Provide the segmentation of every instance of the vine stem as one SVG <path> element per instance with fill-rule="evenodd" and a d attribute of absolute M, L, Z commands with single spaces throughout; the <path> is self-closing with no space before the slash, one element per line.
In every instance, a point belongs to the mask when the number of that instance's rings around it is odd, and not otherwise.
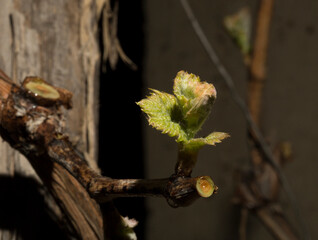
<path fill-rule="evenodd" d="M 266 65 L 269 34 L 270 25 L 272 13 L 274 2 L 274 0 L 262 0 L 258 15 L 258 19 L 256 29 L 255 39 L 253 47 L 253 55 L 251 63 L 250 68 L 251 77 L 248 83 L 248 107 L 254 120 L 257 125 L 259 125 L 260 111 L 261 109 L 262 91 L 266 75 Z"/>

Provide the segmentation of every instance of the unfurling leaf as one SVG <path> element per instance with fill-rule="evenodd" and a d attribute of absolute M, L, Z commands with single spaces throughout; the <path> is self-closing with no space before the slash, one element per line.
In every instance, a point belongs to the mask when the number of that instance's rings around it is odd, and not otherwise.
<path fill-rule="evenodd" d="M 142 111 L 146 113 L 149 124 L 155 128 L 172 137 L 176 137 L 178 142 L 181 144 L 181 149 L 188 151 L 196 151 L 204 145 L 214 145 L 230 135 L 216 131 L 205 138 L 194 138 L 195 134 L 199 131 L 202 125 L 210 112 L 215 99 L 216 99 L 216 91 L 213 85 L 206 82 L 201 82 L 198 76 L 183 71 L 179 71 L 174 81 L 174 85 L 173 89 L 174 95 L 152 89 L 151 95 L 137 103 L 141 108 Z"/>
<path fill-rule="evenodd" d="M 198 76 L 183 71 L 179 71 L 175 79 L 173 89 L 174 95 L 173 95 L 156 90 L 152 90 L 151 95 L 137 103 L 141 108 L 141 110 L 147 114 L 147 119 L 150 125 L 172 137 L 176 137 L 179 144 L 178 159 L 175 169 L 175 174 L 179 176 L 190 177 L 192 170 L 196 163 L 198 150 L 205 145 L 213 145 L 230 136 L 226 133 L 218 132 L 214 132 L 204 138 L 194 138 L 207 118 L 210 112 L 217 95 L 216 90 L 212 84 L 205 82 L 201 82 Z M 212 181 L 205 179 L 198 182 L 197 187 L 199 194 L 204 197 L 210 196 L 214 190 L 214 186 Z"/>

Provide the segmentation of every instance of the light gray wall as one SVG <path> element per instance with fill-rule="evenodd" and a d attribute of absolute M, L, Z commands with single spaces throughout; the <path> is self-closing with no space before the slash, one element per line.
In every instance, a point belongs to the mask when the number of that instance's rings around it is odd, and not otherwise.
<path fill-rule="evenodd" d="M 144 12 L 145 48 L 144 63 L 145 95 L 148 94 L 148 87 L 172 93 L 173 78 L 180 69 L 200 75 L 201 79 L 214 84 L 218 92 L 218 97 L 211 115 L 200 134 L 203 136 L 212 131 L 223 131 L 231 134 L 231 138 L 214 147 L 206 147 L 200 152 L 199 159 L 193 175 L 210 175 L 220 189 L 219 194 L 212 198 L 199 200 L 190 207 L 178 209 L 171 209 L 163 199 L 147 199 L 148 218 L 146 239 L 192 239 L 238 239 L 239 209 L 231 204 L 235 184 L 232 176 L 236 168 L 248 166 L 248 153 L 246 139 L 246 125 L 242 114 L 233 101 L 217 70 L 208 58 L 188 21 L 178 0 L 149 0 L 145 2 Z M 317 97 L 318 83 L 318 41 L 317 30 L 318 2 L 312 0 L 298 1 L 283 0 L 276 1 L 271 28 L 268 61 L 268 76 L 265 83 L 261 124 L 266 136 L 274 143 L 286 140 L 293 144 L 294 160 L 284 170 L 290 182 L 299 204 L 301 210 L 313 239 L 318 239 L 318 230 L 316 226 L 318 222 L 318 191 L 316 186 L 317 180 L 318 158 L 315 143 L 318 136 L 318 129 L 316 125 L 318 121 Z M 219 0 L 189 0 L 190 3 L 210 41 L 232 76 L 241 96 L 245 97 L 247 73 L 240 53 L 227 34 L 222 26 L 223 17 L 236 11 L 243 6 L 250 6 L 254 17 L 258 6 L 255 1 Z M 176 159 L 176 144 L 174 140 L 149 127 L 145 120 L 144 125 L 146 170 L 147 178 L 156 178 L 167 177 L 172 174 Z M 271 239 L 270 235 L 252 215 L 248 222 L 248 239 Z M 283 197 L 283 205 L 289 210 L 289 202 Z"/>

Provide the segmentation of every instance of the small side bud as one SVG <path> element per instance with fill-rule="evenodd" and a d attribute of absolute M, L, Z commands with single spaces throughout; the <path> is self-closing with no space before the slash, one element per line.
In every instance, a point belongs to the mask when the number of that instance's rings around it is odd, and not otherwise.
<path fill-rule="evenodd" d="M 243 8 L 235 14 L 225 17 L 224 21 L 224 25 L 230 35 L 236 43 L 240 49 L 243 55 L 247 56 L 250 52 L 251 48 L 250 40 L 251 36 L 251 16 L 250 12 L 248 8 Z"/>

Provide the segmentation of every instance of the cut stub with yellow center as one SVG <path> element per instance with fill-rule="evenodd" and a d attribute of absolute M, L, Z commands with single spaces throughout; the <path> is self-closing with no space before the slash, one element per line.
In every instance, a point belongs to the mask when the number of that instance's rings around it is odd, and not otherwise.
<path fill-rule="evenodd" d="M 33 93 L 34 95 L 49 99 L 56 100 L 60 97 L 60 95 L 58 91 L 50 85 L 43 80 L 43 79 L 35 77 L 31 77 L 33 78 L 27 78 L 28 80 L 24 85 L 25 88 Z"/>
<path fill-rule="evenodd" d="M 198 178 L 196 183 L 196 187 L 198 194 L 202 197 L 207 198 L 211 196 L 217 189 L 217 187 L 209 176 L 203 176 L 199 178 Z"/>
<path fill-rule="evenodd" d="M 22 85 L 25 90 L 26 90 L 27 95 L 31 97 L 38 104 L 44 106 L 63 105 L 67 108 L 71 108 L 71 103 L 72 93 L 64 89 L 52 86 L 44 80 L 38 77 L 26 77 Z"/>

